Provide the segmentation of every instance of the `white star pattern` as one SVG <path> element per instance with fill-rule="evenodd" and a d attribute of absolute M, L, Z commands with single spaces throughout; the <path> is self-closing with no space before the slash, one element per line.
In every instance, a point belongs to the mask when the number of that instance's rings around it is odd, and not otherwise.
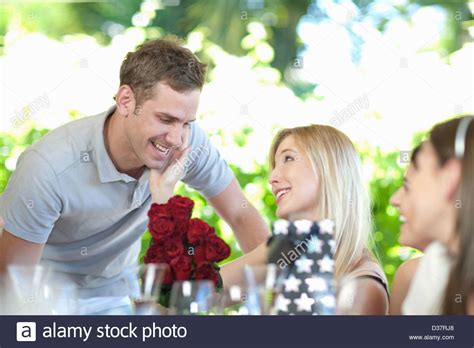
<path fill-rule="evenodd" d="M 285 281 L 285 292 L 299 292 L 299 287 L 302 282 L 301 280 L 296 278 L 292 273 Z"/>
<path fill-rule="evenodd" d="M 326 291 L 328 287 L 326 282 L 324 278 L 319 277 L 315 276 L 310 278 L 305 279 L 305 282 L 308 286 L 308 290 L 309 292 L 320 291 Z"/>
<path fill-rule="evenodd" d="M 297 268 L 297 272 L 300 273 L 311 273 L 311 267 L 314 263 L 314 261 L 310 259 L 309 259 L 304 255 L 294 262 L 296 263 Z"/>
<path fill-rule="evenodd" d="M 321 233 L 323 233 L 333 235 L 334 223 L 330 220 L 326 220 L 328 219 L 321 221 L 320 220 L 319 225 Z"/>
<path fill-rule="evenodd" d="M 298 220 L 293 222 L 297 230 L 297 234 L 305 234 L 309 233 L 313 222 L 309 220 Z"/>
<path fill-rule="evenodd" d="M 310 312 L 312 311 L 311 307 L 315 302 L 315 300 L 311 298 L 310 299 L 306 293 L 302 293 L 301 297 L 296 299 L 295 298 L 294 302 L 297 306 L 297 311 L 305 311 Z"/>
<path fill-rule="evenodd" d="M 274 224 L 274 233 L 277 235 L 282 234 L 287 235 L 288 233 L 289 222 L 285 220 L 277 220 Z"/>
<path fill-rule="evenodd" d="M 336 244 L 335 240 L 332 239 L 328 241 L 328 245 L 330 246 L 330 249 L 332 253 L 335 253 L 336 245 Z"/>
<path fill-rule="evenodd" d="M 322 253 L 322 247 L 324 244 L 324 242 L 313 235 L 311 238 L 308 249 L 308 252 L 315 253 Z"/>
<path fill-rule="evenodd" d="M 277 308 L 279 311 L 288 312 L 288 306 L 291 302 L 291 300 L 284 297 L 284 295 L 280 294 L 277 299 L 276 304 Z"/>
<path fill-rule="evenodd" d="M 334 266 L 334 261 L 326 254 L 323 259 L 317 261 L 318 266 L 319 265 L 321 273 L 322 272 L 329 272 L 327 273 L 333 272 Z"/>
<path fill-rule="evenodd" d="M 303 219 L 294 221 L 278 220 L 274 224 L 273 233 L 286 239 L 296 249 L 290 258 L 294 265 L 284 279 L 282 291 L 275 299 L 274 306 L 278 313 L 284 315 L 307 314 L 319 315 L 326 314 L 334 314 L 336 306 L 336 297 L 332 286 L 335 264 L 333 255 L 337 244 L 334 239 L 334 223 L 330 220 L 324 220 L 317 222 Z M 306 244 L 303 249 L 301 243 Z"/>

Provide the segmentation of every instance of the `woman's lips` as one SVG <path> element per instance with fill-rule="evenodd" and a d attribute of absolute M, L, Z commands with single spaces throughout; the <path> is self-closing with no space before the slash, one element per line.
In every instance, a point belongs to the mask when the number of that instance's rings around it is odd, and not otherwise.
<path fill-rule="evenodd" d="M 277 197 L 276 201 L 277 206 L 281 201 L 283 198 L 287 196 L 290 190 L 291 189 L 286 189 L 282 190 L 278 192 L 277 191 L 276 199 Z"/>
<path fill-rule="evenodd" d="M 406 217 L 402 215 L 400 215 L 399 218 L 400 223 L 402 224 L 406 223 Z"/>

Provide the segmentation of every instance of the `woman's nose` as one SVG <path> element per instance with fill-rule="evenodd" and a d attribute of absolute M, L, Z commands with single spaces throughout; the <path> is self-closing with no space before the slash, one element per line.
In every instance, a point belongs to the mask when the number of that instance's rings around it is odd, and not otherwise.
<path fill-rule="evenodd" d="M 399 206 L 400 200 L 399 198 L 402 188 L 401 186 L 392 196 L 390 199 L 390 204 L 398 208 Z"/>
<path fill-rule="evenodd" d="M 278 183 L 278 174 L 276 169 L 273 169 L 269 176 L 269 180 L 268 181 L 270 185 L 274 185 L 274 184 Z"/>

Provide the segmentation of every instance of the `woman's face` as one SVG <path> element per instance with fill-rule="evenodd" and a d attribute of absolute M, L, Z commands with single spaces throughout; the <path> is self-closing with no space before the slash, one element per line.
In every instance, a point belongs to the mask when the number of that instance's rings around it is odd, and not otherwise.
<path fill-rule="evenodd" d="M 390 200 L 391 204 L 399 209 L 400 215 L 400 220 L 401 224 L 399 241 L 401 245 L 423 250 L 432 242 L 432 239 L 426 237 L 425 235 L 421 235 L 414 233 L 410 226 L 412 222 L 412 219 L 407 220 L 406 216 L 410 214 L 408 207 L 410 203 L 409 199 L 411 192 L 413 175 L 416 174 L 417 168 L 417 164 L 412 162 L 409 165 L 405 174 L 403 185 L 393 194 Z"/>
<path fill-rule="evenodd" d="M 404 222 L 401 228 L 401 238 L 400 242 L 410 246 L 415 245 L 419 248 L 424 246 L 431 241 L 436 240 L 446 243 L 451 239 L 452 226 L 449 224 L 453 222 L 454 206 L 453 191 L 455 186 L 451 169 L 446 166 L 441 167 L 438 160 L 434 147 L 430 142 L 425 142 L 422 146 L 417 156 L 417 168 L 412 168 L 407 172 L 408 186 L 402 193 L 397 192 L 392 199 L 392 204 L 399 207 L 402 218 Z"/>
<path fill-rule="evenodd" d="M 278 148 L 275 155 L 275 167 L 270 174 L 269 181 L 276 199 L 277 208 L 276 213 L 278 218 L 290 220 L 304 219 L 317 220 L 317 198 L 319 182 L 308 157 L 296 143 L 292 135 L 285 138 L 281 143 Z"/>

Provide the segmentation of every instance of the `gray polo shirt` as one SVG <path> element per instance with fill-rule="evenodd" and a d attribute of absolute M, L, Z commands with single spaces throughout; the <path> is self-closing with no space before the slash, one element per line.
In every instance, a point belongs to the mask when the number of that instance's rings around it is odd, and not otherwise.
<path fill-rule="evenodd" d="M 55 269 L 71 278 L 80 288 L 80 297 L 129 295 L 136 286 L 136 281 L 132 271 L 137 262 L 141 244 L 140 239 L 147 226 L 147 213 L 151 204 L 151 196 L 149 190 L 149 170 L 147 169 L 139 180 L 117 171 L 105 148 L 103 134 L 104 121 L 115 109 L 111 108 L 108 112 L 71 122 L 50 132 L 22 154 L 4 192 L 0 197 L 0 214 L 5 220 L 5 229 L 17 237 L 36 243 L 46 243 L 41 263 L 52 265 Z M 193 152 L 186 164 L 185 176 L 182 181 L 196 189 L 209 198 L 221 193 L 230 183 L 234 177 L 232 171 L 200 127 L 193 123 L 191 127 L 190 140 Z"/>

